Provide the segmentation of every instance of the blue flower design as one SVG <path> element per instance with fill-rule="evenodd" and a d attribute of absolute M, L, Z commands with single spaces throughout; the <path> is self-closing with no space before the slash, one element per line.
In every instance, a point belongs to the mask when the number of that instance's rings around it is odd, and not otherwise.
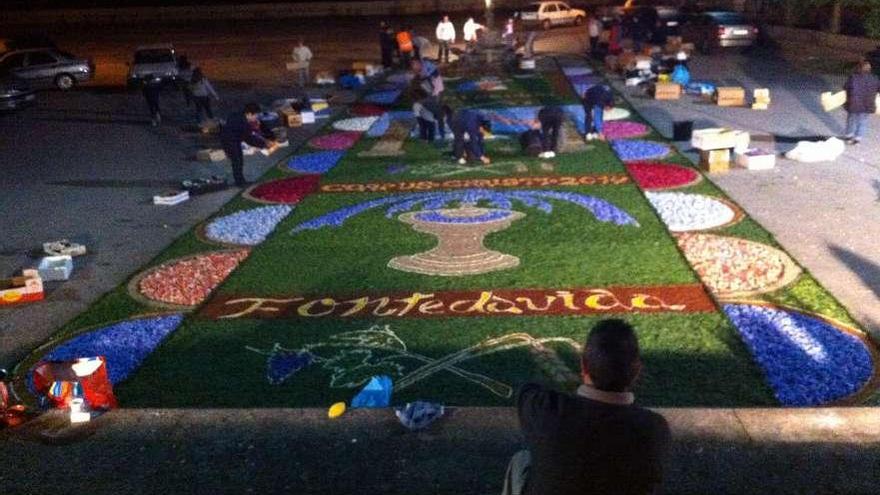
<path fill-rule="evenodd" d="M 415 218 L 421 221 L 437 223 L 458 224 L 483 223 L 505 219 L 511 216 L 510 210 L 493 210 L 478 216 L 448 216 L 437 210 L 433 210 L 422 213 L 416 214 Z"/>
<path fill-rule="evenodd" d="M 860 390 L 873 376 L 874 364 L 870 351 L 862 340 L 838 329 L 822 320 L 799 312 L 763 306 L 742 304 L 726 304 L 724 310 L 735 326 L 747 346 L 766 374 L 767 379 L 776 396 L 781 403 L 788 406 L 816 406 L 846 397 Z"/>
<path fill-rule="evenodd" d="M 212 240 L 225 243 L 252 246 L 261 244 L 275 228 L 279 222 L 289 215 L 294 207 L 287 205 L 274 205 L 244 210 L 219 218 L 209 223 L 205 229 L 205 236 Z"/>
<path fill-rule="evenodd" d="M 315 230 L 326 227 L 340 227 L 345 221 L 366 211 L 382 206 L 388 206 L 386 217 L 390 218 L 397 214 L 420 207 L 428 210 L 439 209 L 451 204 L 477 204 L 484 201 L 496 209 L 513 209 L 512 199 L 518 201 L 528 206 L 536 208 L 548 214 L 552 212 L 552 204 L 546 200 L 550 199 L 572 203 L 586 209 L 599 221 L 619 225 L 629 225 L 638 226 L 638 222 L 626 212 L 609 202 L 592 196 L 571 192 L 523 190 L 514 190 L 500 191 L 488 189 L 465 189 L 456 191 L 411 193 L 384 197 L 337 210 L 305 222 L 293 229 L 293 234 L 306 230 Z"/>
<path fill-rule="evenodd" d="M 387 90 L 383 91 L 378 91 L 367 95 L 363 100 L 368 102 L 383 105 L 391 105 L 396 101 L 402 92 L 402 90 Z"/>
<path fill-rule="evenodd" d="M 642 161 L 662 158 L 668 155 L 671 150 L 669 146 L 656 142 L 640 140 L 615 140 L 611 143 L 614 151 L 620 159 L 625 162 L 630 161 Z"/>
<path fill-rule="evenodd" d="M 66 361 L 84 357 L 105 356 L 108 374 L 111 383 L 117 384 L 123 381 L 135 371 L 141 364 L 159 345 L 162 341 L 180 325 L 184 317 L 181 313 L 167 316 L 151 317 L 125 321 L 75 336 L 57 347 L 43 357 L 42 361 Z"/>
<path fill-rule="evenodd" d="M 319 152 L 309 153 L 292 157 L 286 166 L 291 170 L 302 173 L 315 174 L 322 174 L 332 169 L 344 155 L 344 151 L 338 150 L 328 150 Z"/>
<path fill-rule="evenodd" d="M 366 133 L 368 137 L 375 138 L 384 136 L 387 132 L 390 125 L 393 120 L 398 120 L 415 119 L 414 114 L 410 111 L 389 111 L 380 116 L 374 123 Z"/>

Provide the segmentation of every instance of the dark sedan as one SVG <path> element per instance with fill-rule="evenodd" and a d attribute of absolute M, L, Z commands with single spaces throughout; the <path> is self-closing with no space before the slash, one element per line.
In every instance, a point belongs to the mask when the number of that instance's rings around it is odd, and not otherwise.
<path fill-rule="evenodd" d="M 712 11 L 686 16 L 681 29 L 681 34 L 687 42 L 692 42 L 702 53 L 710 53 L 720 49 L 731 48 L 742 49 L 751 47 L 756 41 L 758 34 L 758 28 L 748 22 L 742 14 L 726 11 Z"/>
<path fill-rule="evenodd" d="M 36 93 L 23 82 L 10 79 L 2 79 L 0 82 L 0 112 L 6 112 L 18 110 L 35 104 L 36 100 Z"/>

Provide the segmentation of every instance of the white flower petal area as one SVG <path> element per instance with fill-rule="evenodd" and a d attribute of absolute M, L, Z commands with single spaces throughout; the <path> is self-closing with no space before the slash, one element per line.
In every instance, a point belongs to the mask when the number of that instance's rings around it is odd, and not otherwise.
<path fill-rule="evenodd" d="M 205 227 L 204 234 L 210 240 L 221 243 L 250 246 L 261 244 L 275 228 L 279 222 L 289 215 L 293 208 L 287 205 L 275 205 L 239 211 L 212 221 Z"/>
<path fill-rule="evenodd" d="M 631 114 L 629 110 L 619 107 L 615 107 L 610 110 L 604 111 L 603 117 L 605 121 L 622 120 L 629 118 Z"/>
<path fill-rule="evenodd" d="M 671 232 L 686 232 L 712 229 L 726 225 L 736 220 L 737 214 L 728 204 L 715 198 L 703 195 L 674 192 L 646 192 L 647 198 L 658 213 Z"/>
<path fill-rule="evenodd" d="M 342 131 L 367 132 L 379 118 L 378 116 L 366 116 L 364 117 L 357 117 L 342 119 L 333 123 L 333 128 Z"/>

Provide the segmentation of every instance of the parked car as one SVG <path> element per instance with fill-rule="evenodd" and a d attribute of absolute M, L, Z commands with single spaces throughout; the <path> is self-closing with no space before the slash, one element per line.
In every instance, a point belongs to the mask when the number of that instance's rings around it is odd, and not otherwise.
<path fill-rule="evenodd" d="M 580 25 L 586 20 L 586 11 L 579 9 L 573 9 L 566 2 L 547 1 L 530 4 L 519 12 L 520 19 L 527 28 L 531 26 L 539 26 L 544 29 L 549 29 L 553 26 L 568 24 L 575 25 Z"/>
<path fill-rule="evenodd" d="M 23 81 L 9 77 L 0 79 L 0 112 L 6 112 L 18 110 L 35 104 L 36 100 L 36 96 L 35 91 L 26 85 Z"/>
<path fill-rule="evenodd" d="M 133 62 L 129 64 L 128 83 L 129 87 L 135 87 L 139 85 L 148 77 L 159 77 L 165 82 L 176 82 L 180 75 L 179 59 L 172 44 L 157 44 L 138 47 L 134 53 Z"/>
<path fill-rule="evenodd" d="M 11 76 L 28 82 L 32 87 L 39 88 L 55 87 L 62 90 L 69 90 L 77 84 L 88 81 L 94 77 L 95 67 L 91 60 L 80 58 L 66 52 L 53 48 L 33 48 L 8 51 L 0 55 L 0 76 Z"/>
<path fill-rule="evenodd" d="M 759 33 L 758 28 L 747 21 L 742 14 L 728 11 L 710 11 L 686 16 L 682 25 L 681 34 L 685 41 L 692 42 L 702 53 L 710 53 L 721 48 L 737 48 L 742 49 L 750 47 L 755 43 Z"/>
<path fill-rule="evenodd" d="M 621 19 L 624 26 L 631 26 L 640 23 L 647 26 L 645 27 L 650 30 L 651 39 L 659 43 L 664 43 L 667 36 L 675 36 L 679 34 L 680 26 L 680 16 L 677 8 L 669 6 L 637 6 L 624 8 L 622 11 Z"/>

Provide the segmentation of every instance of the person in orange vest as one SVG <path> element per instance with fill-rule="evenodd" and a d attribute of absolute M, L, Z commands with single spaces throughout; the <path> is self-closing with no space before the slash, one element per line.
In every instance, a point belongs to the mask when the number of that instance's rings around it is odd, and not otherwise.
<path fill-rule="evenodd" d="M 400 59 L 401 67 L 405 69 L 409 68 L 411 59 L 414 52 L 414 47 L 411 33 L 412 29 L 408 26 L 397 33 L 396 38 L 400 55 Z"/>

